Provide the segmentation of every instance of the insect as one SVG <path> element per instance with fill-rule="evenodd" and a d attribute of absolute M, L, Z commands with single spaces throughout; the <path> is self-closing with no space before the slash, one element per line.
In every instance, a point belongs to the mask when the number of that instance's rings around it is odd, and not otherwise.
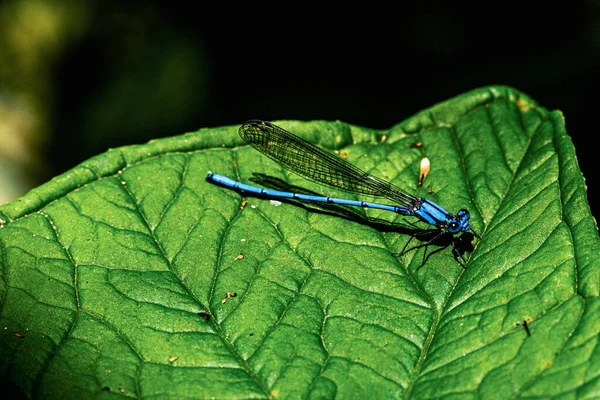
<path fill-rule="evenodd" d="M 437 204 L 424 198 L 411 195 L 396 185 L 368 173 L 339 157 L 269 122 L 257 120 L 251 120 L 240 126 L 239 135 L 251 146 L 284 167 L 307 179 L 352 193 L 384 197 L 396 204 L 387 204 L 276 190 L 245 184 L 219 174 L 209 172 L 207 177 L 209 181 L 231 188 L 268 197 L 353 206 L 391 211 L 402 215 L 415 217 L 420 221 L 432 226 L 433 229 L 416 231 L 427 234 L 427 243 L 402 251 L 400 255 L 412 249 L 435 243 L 443 237 L 449 238 L 449 243 L 453 248 L 453 253 L 458 262 L 466 268 L 461 249 L 457 248 L 461 242 L 454 234 L 471 231 L 474 236 L 479 237 L 472 229 L 469 223 L 470 213 L 465 209 L 460 209 L 455 215 L 450 213 Z"/>

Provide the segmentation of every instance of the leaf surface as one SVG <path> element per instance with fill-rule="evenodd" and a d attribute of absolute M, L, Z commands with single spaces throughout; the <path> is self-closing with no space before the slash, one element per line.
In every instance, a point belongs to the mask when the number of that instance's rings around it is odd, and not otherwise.
<path fill-rule="evenodd" d="M 434 253 L 420 269 L 424 248 L 397 257 L 391 254 L 400 251 L 411 237 L 393 230 L 383 230 L 292 203 L 279 203 L 230 190 L 205 181 L 206 173 L 213 171 L 247 183 L 256 171 L 329 196 L 355 198 L 350 194 L 322 187 L 289 173 L 242 142 L 235 127 L 203 129 L 185 135 L 112 150 L 89 160 L 11 203 L 0 206 L 0 364 L 0 373 L 30 397 L 79 398 L 114 396 L 188 398 L 503 398 L 594 397 L 600 395 L 600 265 L 599 235 L 586 201 L 584 182 L 560 112 L 546 110 L 521 92 L 505 87 L 490 87 L 472 91 L 432 107 L 384 132 L 339 122 L 279 121 L 278 125 L 340 155 L 358 167 L 438 203 L 452 213 L 466 207 L 471 213 L 472 226 L 479 235 L 465 270 L 456 263 L 449 249 Z M 382 211 L 360 209 L 364 216 L 402 223 L 404 217 Z M 419 162 L 425 156 L 431 161 L 431 172 L 419 189 Z"/>

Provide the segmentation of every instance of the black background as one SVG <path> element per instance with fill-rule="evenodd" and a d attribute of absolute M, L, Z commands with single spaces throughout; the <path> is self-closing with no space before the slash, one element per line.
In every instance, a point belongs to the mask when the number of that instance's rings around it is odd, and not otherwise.
<path fill-rule="evenodd" d="M 595 117 L 598 112 L 594 96 L 598 87 L 600 59 L 600 5 L 589 2 L 556 9 L 547 4 L 506 4 L 481 8 L 458 8 L 452 4 L 397 5 L 388 9 L 366 9 L 364 4 L 326 11 L 313 5 L 288 5 L 286 9 L 255 10 L 226 5 L 226 9 L 193 8 L 168 2 L 146 2 L 142 7 L 108 2 L 95 7 L 92 28 L 86 38 L 70 49 L 56 70 L 57 96 L 52 128 L 53 137 L 46 156 L 52 165 L 49 176 L 65 171 L 85 159 L 115 146 L 145 142 L 153 138 L 177 135 L 203 127 L 238 124 L 248 119 L 338 120 L 373 128 L 388 128 L 423 109 L 475 88 L 496 84 L 507 85 L 519 89 L 550 110 L 562 109 L 588 186 L 588 198 L 594 210 L 597 199 L 593 191 L 600 183 L 595 175 Z"/>

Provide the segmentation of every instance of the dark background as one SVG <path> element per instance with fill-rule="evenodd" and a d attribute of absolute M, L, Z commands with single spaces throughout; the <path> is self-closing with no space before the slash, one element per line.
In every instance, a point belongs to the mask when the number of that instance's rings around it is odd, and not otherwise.
<path fill-rule="evenodd" d="M 108 2 L 87 2 L 85 30 L 78 40 L 73 40 L 50 69 L 53 86 L 49 124 L 49 138 L 41 153 L 48 166 L 37 176 L 40 183 L 109 148 L 175 135 L 205 127 L 239 124 L 248 119 L 338 120 L 373 128 L 388 128 L 427 107 L 478 87 L 499 84 L 519 89 L 550 110 L 562 109 L 588 186 L 588 198 L 594 211 L 597 198 L 593 191 L 600 183 L 595 173 L 595 121 L 598 108 L 594 96 L 600 83 L 600 5 L 596 2 L 581 2 L 555 9 L 550 4 L 491 4 L 469 8 L 442 3 L 398 4 L 391 8 L 368 8 L 368 4 L 328 10 L 323 5 L 297 4 L 264 10 L 244 9 L 229 3 L 223 8 L 205 8 L 199 4 L 157 1 L 136 5 Z"/>

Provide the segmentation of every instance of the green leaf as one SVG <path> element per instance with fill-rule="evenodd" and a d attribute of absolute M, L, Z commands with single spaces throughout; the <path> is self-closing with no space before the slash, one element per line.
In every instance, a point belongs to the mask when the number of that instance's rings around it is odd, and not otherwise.
<path fill-rule="evenodd" d="M 213 128 L 145 144 L 114 149 L 91 159 L 15 201 L 0 207 L 0 374 L 18 386 L 26 396 L 48 398 L 132 397 L 197 398 L 550 398 L 588 398 L 600 396 L 600 237 L 586 201 L 584 182 L 560 112 L 546 110 L 521 92 L 505 87 L 489 87 L 469 92 L 422 112 L 388 130 L 380 131 L 338 122 L 280 121 L 279 125 L 341 155 L 355 165 L 456 212 L 460 207 L 470 209 L 473 229 L 480 234 L 465 270 L 456 263 L 449 248 L 432 255 L 422 268 L 423 248 L 395 257 L 410 237 L 290 203 L 276 203 L 211 184 L 204 179 L 209 170 L 247 182 L 258 171 L 323 194 L 353 197 L 293 176 L 242 142 L 235 127 Z M 358 209 L 361 214 L 401 223 L 404 218 L 388 212 Z M 418 188 L 419 162 L 426 155 L 432 168 L 422 187 Z M 528 321 L 529 336 L 521 321 Z"/>

